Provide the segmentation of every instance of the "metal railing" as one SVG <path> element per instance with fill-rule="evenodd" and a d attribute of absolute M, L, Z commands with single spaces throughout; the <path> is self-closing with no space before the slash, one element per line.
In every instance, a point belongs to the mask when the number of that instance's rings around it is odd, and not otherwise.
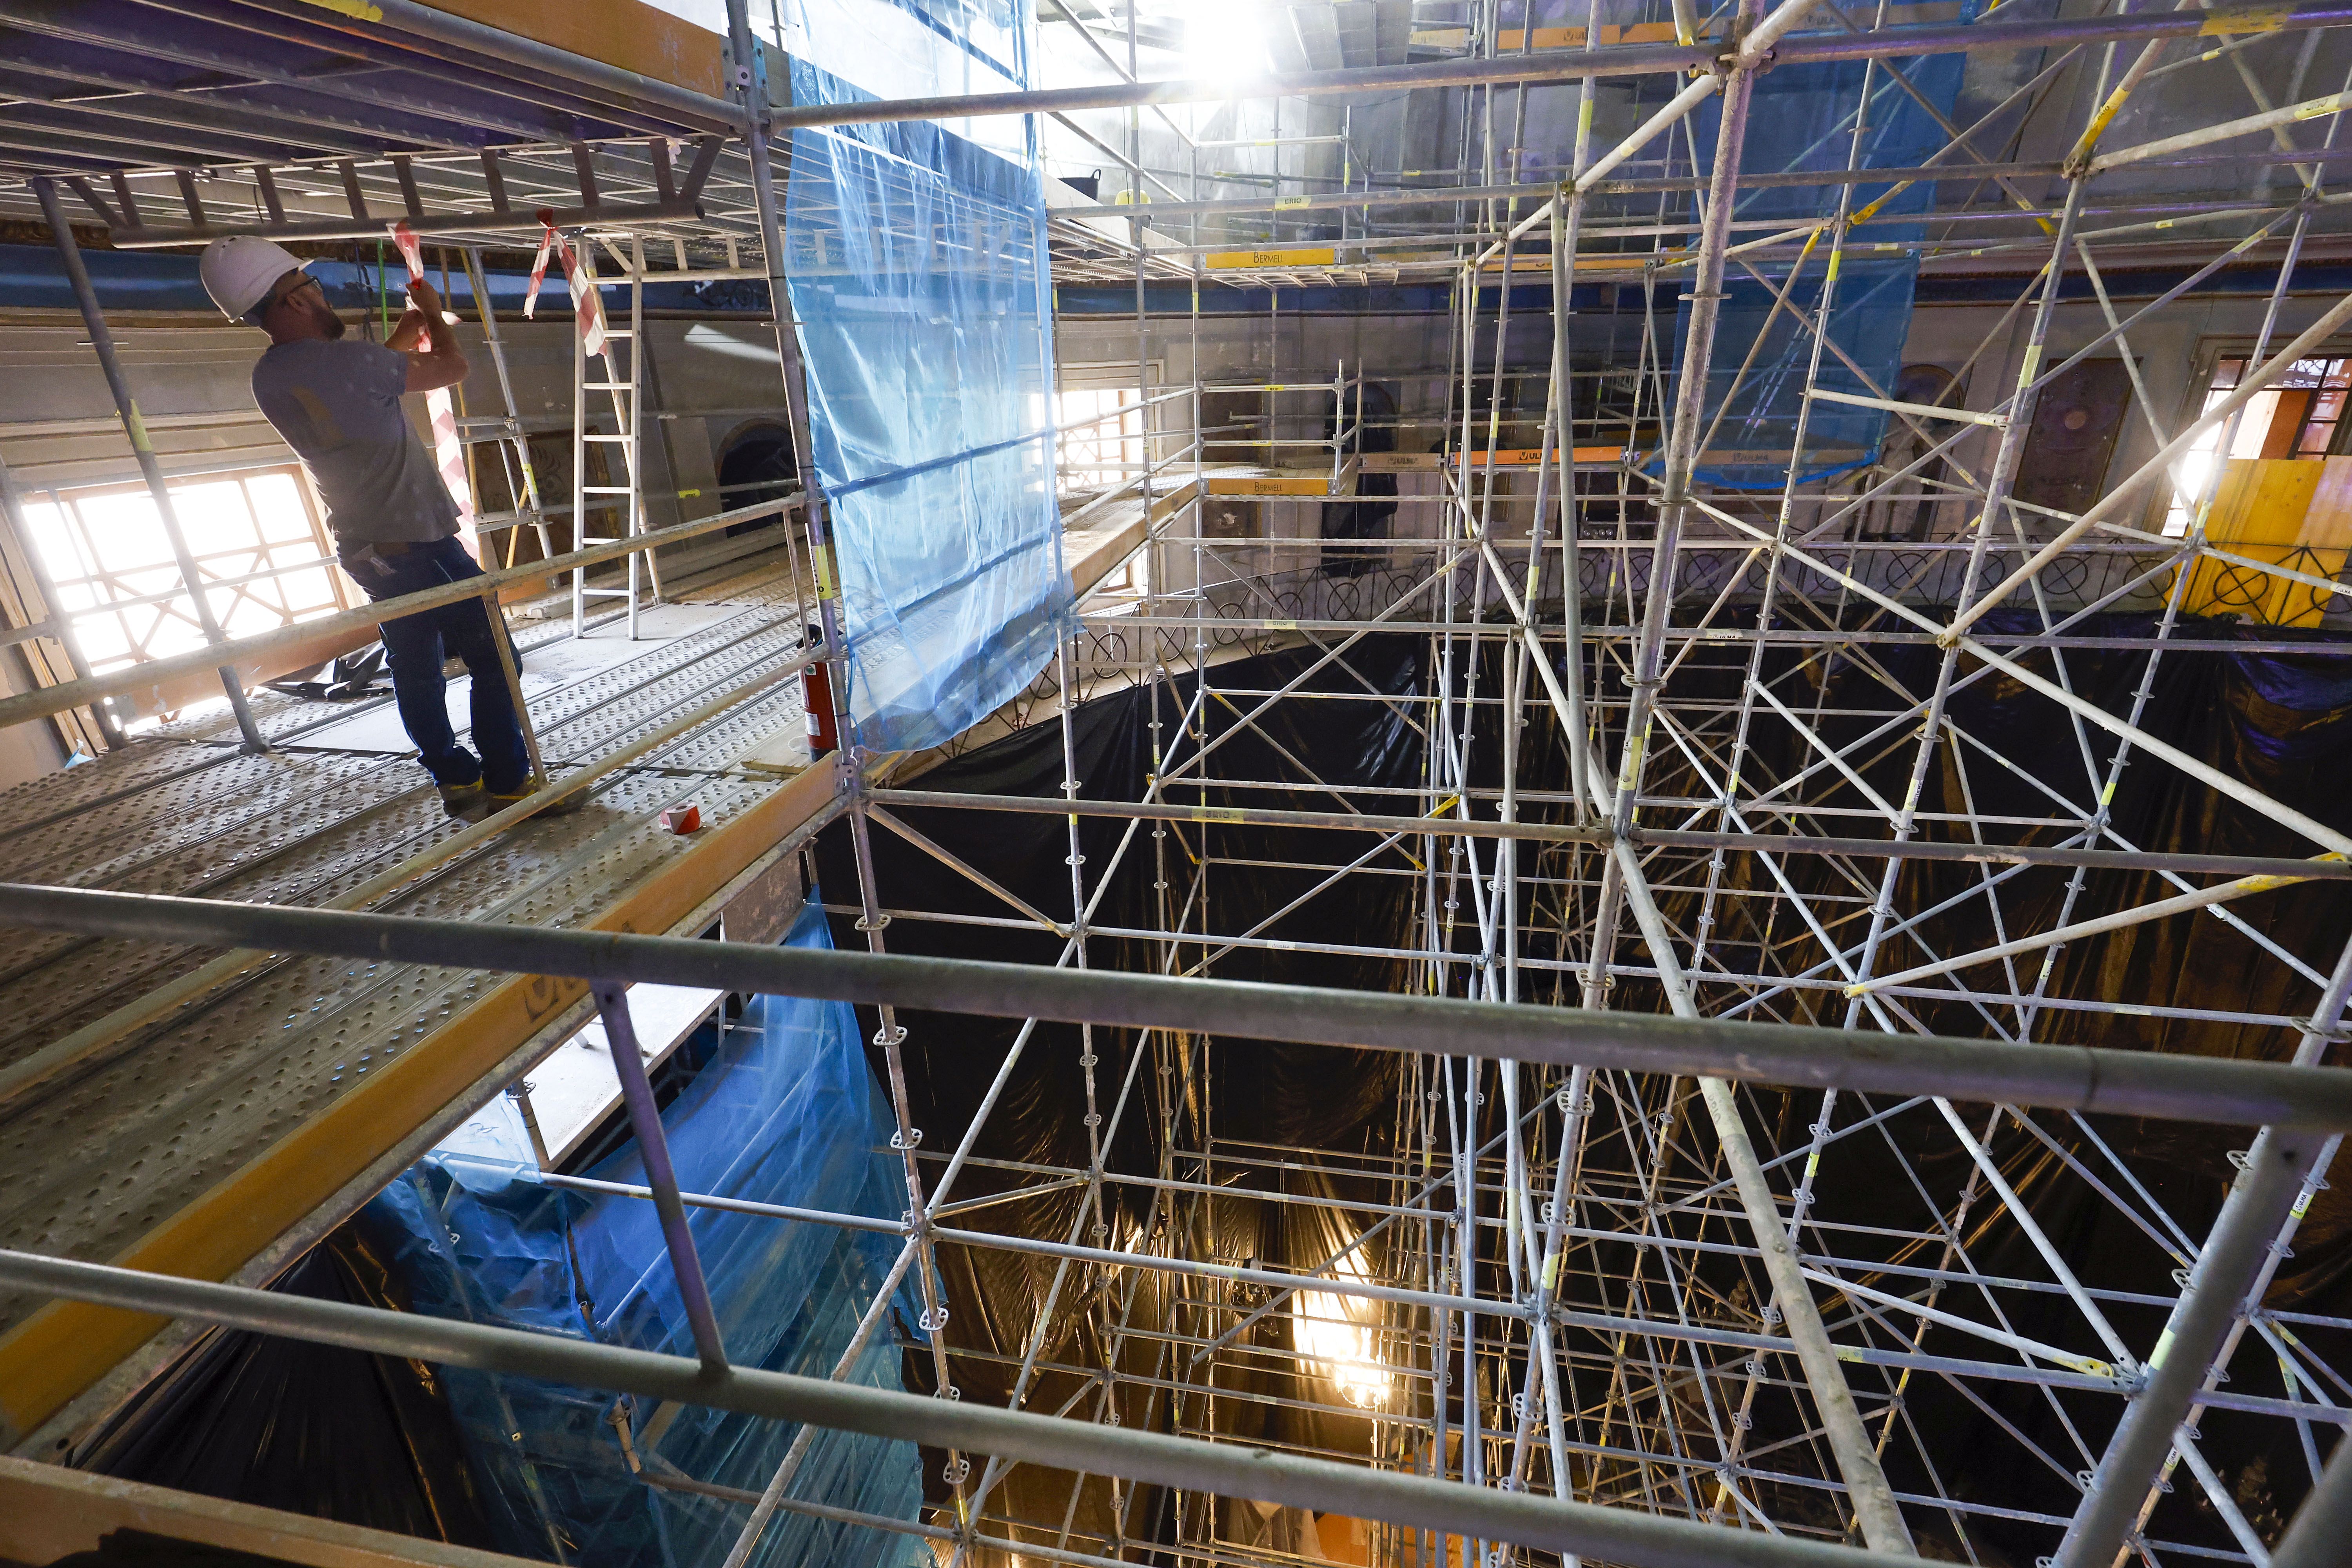
<path fill-rule="evenodd" d="M 563 976 L 588 981 L 611 1037 L 627 1116 L 637 1140 L 698 1354 L 692 1359 L 3 1250 L 0 1283 L 88 1303 L 915 1442 L 1654 1568 L 1889 1568 L 1902 1557 L 1569 1500 L 733 1365 L 728 1360 L 652 1092 L 635 1052 L 625 985 L 653 982 L 1016 1018 L 1056 1019 L 1370 1048 L 1872 1090 L 2270 1127 L 2272 1139 L 2302 1146 L 2352 1129 L 2352 1074 L 2269 1063 L 1769 1025 L 598 932 L 573 931 L 18 885 L 0 885 L 0 924 L 96 936 Z M 2352 1445 L 2344 1446 L 2275 1563 L 2313 1565 L 2352 1496 Z M 0 1436 L 13 1441 L 46 1413 L 16 1408 L 14 1390 L 0 1392 Z M 1355 1294 L 1392 1292 L 1305 1273 L 1265 1278 Z M 1179 1266 L 1137 1254 L 1078 1249 L 1101 1266 Z M 1480 1311 L 1526 1317 L 1536 1304 L 1492 1302 Z"/>

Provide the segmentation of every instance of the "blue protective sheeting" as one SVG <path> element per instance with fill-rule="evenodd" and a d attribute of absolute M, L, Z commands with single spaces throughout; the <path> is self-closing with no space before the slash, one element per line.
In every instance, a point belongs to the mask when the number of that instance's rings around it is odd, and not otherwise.
<path fill-rule="evenodd" d="M 795 131 L 786 225 L 791 290 L 807 370 L 814 464 L 831 507 L 835 570 L 851 657 L 849 707 L 858 742 L 877 750 L 929 748 L 953 737 L 1018 693 L 1042 669 L 1066 627 L 1070 600 L 1054 483 L 1050 289 L 1034 132 L 1012 121 L 1017 142 L 992 148 L 927 121 Z M 854 12 L 898 42 L 894 51 L 866 51 L 891 69 L 889 87 L 954 90 L 972 80 L 1027 84 L 1025 14 L 981 0 L 830 1 L 806 26 L 815 58 L 792 59 L 795 103 L 860 101 L 874 95 L 822 68 L 845 68 L 824 47 Z"/>
<path fill-rule="evenodd" d="M 1789 479 L 1815 339 L 1789 309 L 1776 309 L 1775 291 L 1788 283 L 1788 305 L 1811 318 L 1822 309 L 1832 247 L 1825 231 L 1800 268 L 1762 268 L 1762 281 L 1734 261 L 1727 272 L 1709 374 L 1698 479 L 1722 489 L 1780 489 Z M 1946 143 L 1945 134 L 1921 100 L 1948 119 L 1958 93 L 1966 57 L 1956 54 L 1909 59 L 1781 67 L 1756 80 L 1743 150 L 1742 170 L 1754 174 L 1847 170 L 1867 74 L 1870 98 L 1855 165 L 1864 169 L 1916 167 Z M 1879 220 L 1851 233 L 1829 300 L 1828 335 L 1815 384 L 1831 391 L 1874 395 L 1857 368 L 1891 397 L 1902 366 L 1917 277 L 1920 224 L 1883 221 L 1927 210 L 1936 185 L 1926 180 L 1898 190 L 1892 182 L 1854 186 L 1852 212 L 1877 204 Z M 1886 411 L 1815 400 L 1807 417 L 1799 481 L 1823 479 L 1874 461 L 1886 427 Z M 1744 190 L 1737 199 L 1736 219 L 1798 225 L 1835 215 L 1839 186 L 1779 185 Z M 1694 118 L 1695 144 L 1703 174 L 1712 167 L 1721 118 L 1720 100 L 1710 100 Z M 1689 330 L 1692 302 L 1678 305 L 1672 367 L 1678 378 Z M 1895 79 L 1897 70 L 1917 97 Z"/>
<path fill-rule="evenodd" d="M 711 1410 L 647 1406 L 605 1394 L 449 1367 L 447 1394 L 507 1551 L 598 1568 L 698 1568 L 722 1560 L 750 1513 L 747 1505 L 654 1487 L 630 1468 L 619 1426 L 646 1470 L 758 1492 L 768 1483 L 798 1429 Z M 543 1185 L 518 1125 L 512 1160 L 437 1154 L 418 1164 L 370 1204 L 364 1221 L 384 1237 L 413 1309 L 421 1312 L 682 1355 L 694 1353 L 652 1205 L 640 1198 L 584 1194 Z M 761 997 L 663 1114 L 679 1181 L 687 1192 L 894 1218 L 905 1208 L 905 1189 L 886 1147 L 893 1123 L 861 1049 L 854 1015 L 846 1005 Z M 774 1370 L 829 1376 L 896 1254 L 890 1237 L 696 1207 L 689 1218 L 731 1361 Z M 828 1431 L 817 1436 L 789 1495 L 866 1513 L 913 1521 L 921 1503 L 918 1452 L 908 1444 Z M 763 1568 L 908 1568 L 929 1556 L 913 1538 L 779 1512 L 752 1561 Z M 871 1339 L 853 1378 L 871 1386 L 899 1387 L 898 1338 L 887 1324 Z M 634 1144 L 586 1173 L 601 1181 L 642 1184 L 642 1165 Z M 785 945 L 830 947 L 825 920 L 813 896 Z"/>
<path fill-rule="evenodd" d="M 1813 344 L 1811 333 L 1788 310 L 1774 311 L 1775 289 L 1750 279 L 1725 279 L 1704 421 L 1727 409 L 1696 465 L 1697 478 L 1720 489 L 1778 491 L 1787 483 Z M 1824 349 L 1815 385 L 1853 395 L 1891 395 L 1901 369 L 1917 270 L 1916 255 L 1844 261 L 1831 301 L 1829 339 L 1845 356 Z M 1822 480 L 1875 461 L 1889 416 L 1882 410 L 1815 400 L 1806 427 L 1800 481 Z M 1812 315 L 1820 310 L 1824 266 L 1817 259 L 1790 290 L 1790 303 Z M 1676 323 L 1676 364 L 1687 332 L 1687 301 Z M 1860 365 L 1880 390 L 1874 395 L 1852 367 Z"/>
<path fill-rule="evenodd" d="M 194 311 L 217 322 L 222 320 L 201 284 L 196 253 L 107 250 L 85 247 L 81 253 L 102 307 L 108 311 Z M 336 310 L 373 314 L 383 309 L 396 320 L 405 303 L 406 272 L 396 250 L 385 243 L 382 263 L 317 259 L 308 265 Z M 76 300 L 54 247 L 0 245 L 0 308 L 75 310 Z M 652 284 L 646 289 L 646 309 L 767 316 L 765 292 L 741 297 L 718 285 Z M 520 311 L 528 289 L 528 273 L 490 271 L 487 279 L 494 307 L 504 315 Z M 471 286 L 461 266 L 449 268 L 447 297 L 453 309 L 471 312 L 475 308 Z M 542 291 L 541 306 L 568 321 L 571 306 L 559 279 L 556 288 Z M 436 250 L 427 275 L 437 289 L 443 281 Z M 257 329 L 252 340 L 257 351 L 264 339 Z"/>

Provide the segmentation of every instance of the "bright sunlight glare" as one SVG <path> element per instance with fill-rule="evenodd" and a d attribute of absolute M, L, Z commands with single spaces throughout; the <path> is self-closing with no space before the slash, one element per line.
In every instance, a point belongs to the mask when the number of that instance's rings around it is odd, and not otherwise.
<path fill-rule="evenodd" d="M 1267 73 L 1269 68 L 1261 19 L 1263 7 L 1250 0 L 1197 0 L 1185 12 L 1184 46 L 1190 71 L 1199 77 L 1220 80 L 1240 80 Z"/>

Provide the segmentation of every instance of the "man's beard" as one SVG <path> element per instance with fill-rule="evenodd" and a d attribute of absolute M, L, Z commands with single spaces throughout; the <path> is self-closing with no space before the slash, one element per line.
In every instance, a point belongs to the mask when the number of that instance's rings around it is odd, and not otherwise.
<path fill-rule="evenodd" d="M 329 341 L 339 340 L 345 335 L 347 328 L 341 317 L 331 310 L 322 310 L 320 325 L 324 338 Z"/>

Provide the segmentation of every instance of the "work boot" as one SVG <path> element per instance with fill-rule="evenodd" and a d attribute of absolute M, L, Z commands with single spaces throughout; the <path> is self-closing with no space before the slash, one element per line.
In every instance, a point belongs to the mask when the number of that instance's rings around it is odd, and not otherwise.
<path fill-rule="evenodd" d="M 464 819 L 481 816 L 480 808 L 488 797 L 485 783 L 478 779 L 463 784 L 436 784 L 446 814 L 454 818 Z"/>
<path fill-rule="evenodd" d="M 533 773 L 509 790 L 488 789 L 485 798 L 492 814 L 502 811 L 549 787 L 549 782 L 543 774 Z M 580 809 L 587 803 L 583 790 L 543 808 L 534 815 L 550 816 L 568 815 Z"/>

